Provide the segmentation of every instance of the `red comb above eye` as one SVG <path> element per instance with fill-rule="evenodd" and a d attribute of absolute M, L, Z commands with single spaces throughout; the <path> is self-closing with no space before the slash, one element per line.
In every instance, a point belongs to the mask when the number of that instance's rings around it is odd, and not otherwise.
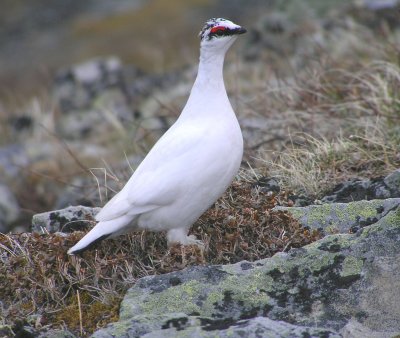
<path fill-rule="evenodd" d="M 219 31 L 225 31 L 227 28 L 223 26 L 216 26 L 212 28 L 210 32 L 213 33 L 215 33 Z"/>

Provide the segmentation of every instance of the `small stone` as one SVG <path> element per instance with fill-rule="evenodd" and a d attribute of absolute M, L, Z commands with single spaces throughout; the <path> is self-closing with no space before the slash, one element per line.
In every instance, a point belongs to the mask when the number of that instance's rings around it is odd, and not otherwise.
<path fill-rule="evenodd" d="M 278 193 L 280 192 L 280 188 L 279 183 L 275 178 L 271 177 L 260 177 L 255 184 L 257 186 L 261 187 L 261 190 L 267 192 L 271 192 Z"/>
<path fill-rule="evenodd" d="M 66 330 L 59 330 L 51 329 L 45 332 L 39 334 L 41 335 L 38 335 L 38 338 L 75 338 L 77 337 L 70 332 Z"/>
<path fill-rule="evenodd" d="M 117 58 L 112 56 L 110 57 L 92 59 L 59 71 L 55 78 L 55 90 L 54 92 L 56 99 L 60 100 L 61 105 L 65 107 L 70 107 L 73 109 L 85 108 L 83 107 L 91 102 L 80 101 L 76 101 L 74 95 L 78 92 L 87 92 L 84 96 L 88 99 L 100 93 L 105 89 L 110 88 L 120 88 L 123 92 L 125 89 L 125 84 L 122 75 L 122 62 Z M 64 105 L 63 101 L 70 101 L 71 104 Z M 68 112 L 63 110 L 64 113 Z"/>
<path fill-rule="evenodd" d="M 380 177 L 368 180 L 363 180 L 353 179 L 342 183 L 336 186 L 329 194 L 322 198 L 322 202 L 327 203 L 338 203 L 336 202 L 346 203 L 354 201 L 381 199 L 400 197 L 400 189 L 397 185 L 400 181 L 399 176 L 396 172 L 385 178 Z"/>
<path fill-rule="evenodd" d="M 72 206 L 64 209 L 33 215 L 32 221 L 31 232 L 47 233 L 63 232 L 67 233 L 75 231 L 84 231 L 90 228 L 95 222 L 95 216 L 100 210 L 100 208 L 92 208 L 80 206 Z"/>
<path fill-rule="evenodd" d="M 91 85 L 95 82 L 100 80 L 102 75 L 101 72 L 100 63 L 96 61 L 90 61 L 83 63 L 76 66 L 72 69 L 72 73 L 74 80 L 78 83 Z"/>
<path fill-rule="evenodd" d="M 400 197 L 400 169 L 397 170 L 385 177 L 384 182 L 388 188 L 389 188 L 392 193 L 392 196 L 390 197 Z"/>

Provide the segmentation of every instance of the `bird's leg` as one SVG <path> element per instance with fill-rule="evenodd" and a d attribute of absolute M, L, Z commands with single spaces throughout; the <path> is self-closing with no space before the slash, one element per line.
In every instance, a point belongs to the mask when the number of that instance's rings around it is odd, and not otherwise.
<path fill-rule="evenodd" d="M 202 241 L 196 239 L 194 235 L 188 236 L 187 235 L 188 229 L 182 228 L 175 228 L 177 229 L 172 229 L 167 232 L 167 238 L 168 244 L 169 246 L 175 243 L 178 243 L 184 245 L 184 246 L 189 245 L 196 245 L 201 248 L 204 248 L 204 245 Z"/>
<path fill-rule="evenodd" d="M 202 241 L 196 239 L 194 235 L 188 236 L 187 235 L 188 230 L 180 228 L 181 229 L 172 229 L 167 232 L 167 238 L 169 246 L 176 244 L 180 244 L 181 255 L 182 259 L 182 266 L 186 266 L 188 262 L 186 257 L 188 252 L 192 254 L 191 261 L 195 256 L 197 262 L 198 252 L 199 249 L 200 253 L 200 262 L 204 264 L 204 253 L 205 247 Z M 197 248 L 187 248 L 187 246 L 194 246 Z"/>

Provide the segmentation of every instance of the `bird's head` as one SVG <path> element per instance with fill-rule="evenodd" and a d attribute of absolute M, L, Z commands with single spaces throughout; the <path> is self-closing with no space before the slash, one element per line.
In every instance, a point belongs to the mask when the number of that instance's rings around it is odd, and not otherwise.
<path fill-rule="evenodd" d="M 235 40 L 236 40 L 237 36 L 246 32 L 246 29 L 228 20 L 221 18 L 214 18 L 207 21 L 204 26 L 199 35 L 201 39 L 201 48 L 211 48 L 217 50 L 223 50 L 225 53 Z"/>

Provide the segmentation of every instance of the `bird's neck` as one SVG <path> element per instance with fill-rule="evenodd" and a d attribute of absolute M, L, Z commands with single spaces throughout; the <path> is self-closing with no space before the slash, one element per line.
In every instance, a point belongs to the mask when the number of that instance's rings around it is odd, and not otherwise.
<path fill-rule="evenodd" d="M 210 114 L 214 117 L 218 112 L 223 113 L 227 111 L 226 107 L 230 107 L 229 100 L 225 88 L 223 77 L 223 73 L 224 53 L 213 53 L 202 50 L 200 56 L 200 62 L 197 77 L 193 86 L 187 103 L 179 119 L 181 121 L 188 119 L 192 122 L 199 118 L 204 118 L 205 115 Z"/>
<path fill-rule="evenodd" d="M 197 77 L 194 86 L 194 90 L 197 86 L 201 88 L 201 90 L 205 90 L 208 88 L 212 90 L 225 90 L 224 82 L 223 77 L 223 68 L 225 53 L 217 53 L 214 51 L 205 50 L 201 50 L 199 67 Z"/>

